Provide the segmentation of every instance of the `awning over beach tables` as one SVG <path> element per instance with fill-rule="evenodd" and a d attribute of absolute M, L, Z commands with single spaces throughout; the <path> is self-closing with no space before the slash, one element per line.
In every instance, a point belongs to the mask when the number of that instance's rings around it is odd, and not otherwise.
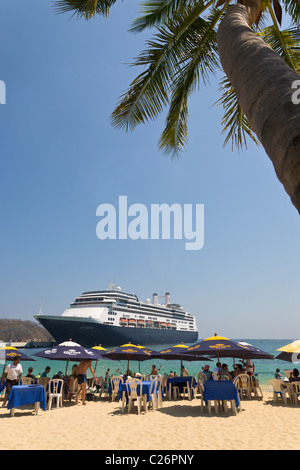
<path fill-rule="evenodd" d="M 272 355 L 255 347 L 251 345 L 241 344 L 234 342 L 227 338 L 219 336 L 215 334 L 215 336 L 206 339 L 200 342 L 193 345 L 186 350 L 186 354 L 199 354 L 206 355 L 219 358 L 225 357 L 229 357 L 245 359 L 275 359 Z"/>
<path fill-rule="evenodd" d="M 300 340 L 297 340 L 293 342 L 280 348 L 276 350 L 281 352 L 279 355 L 275 357 L 275 359 L 279 359 L 284 361 L 291 362 L 299 363 L 300 361 Z"/>

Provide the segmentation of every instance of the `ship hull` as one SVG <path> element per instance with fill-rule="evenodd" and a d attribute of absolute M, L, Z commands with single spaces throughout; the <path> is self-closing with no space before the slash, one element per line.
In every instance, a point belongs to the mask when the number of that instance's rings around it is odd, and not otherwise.
<path fill-rule="evenodd" d="M 47 316 L 41 315 L 35 317 L 53 337 L 58 344 L 70 339 L 86 347 L 92 347 L 100 344 L 105 347 L 108 346 L 116 346 L 130 342 L 134 344 L 148 345 L 163 344 L 170 344 L 179 342 L 190 343 L 196 342 L 198 338 L 198 331 L 183 331 L 167 329 L 157 329 L 130 327 L 125 327 L 102 324 L 91 319 L 90 321 L 85 318 L 75 317 Z"/>

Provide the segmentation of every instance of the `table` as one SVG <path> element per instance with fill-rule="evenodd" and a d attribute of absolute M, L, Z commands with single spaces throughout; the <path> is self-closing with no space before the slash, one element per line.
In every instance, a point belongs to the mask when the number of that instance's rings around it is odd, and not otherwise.
<path fill-rule="evenodd" d="M 196 382 L 194 377 L 192 376 L 184 376 L 182 377 L 176 377 L 168 378 L 167 381 L 166 388 L 167 386 L 168 396 L 169 400 L 171 400 L 171 396 L 172 388 L 173 386 L 177 386 L 179 389 L 179 393 L 183 393 L 184 386 L 185 387 L 189 387 L 188 390 L 189 400 L 193 399 L 192 398 L 192 393 L 194 385 L 195 387 Z"/>
<path fill-rule="evenodd" d="M 15 408 L 19 407 L 23 405 L 31 404 L 35 404 L 35 412 L 38 416 L 40 405 L 46 412 L 46 399 L 45 390 L 43 385 L 16 385 L 12 387 L 12 388 L 10 393 L 8 397 L 8 403 L 7 408 L 12 411 L 10 413 L 13 417 L 15 413 Z"/>
<path fill-rule="evenodd" d="M 144 409 L 147 413 L 147 404 L 151 399 L 151 393 L 150 395 L 152 381 L 142 381 L 142 394 L 144 406 Z M 127 392 L 126 383 L 120 383 L 119 390 L 119 399 L 122 399 L 122 412 L 124 412 L 125 405 L 125 401 L 127 406 L 128 400 L 128 396 Z M 139 384 L 137 388 L 137 393 L 139 393 Z M 158 386 L 160 386 L 161 388 L 161 386 L 160 382 Z"/>
<path fill-rule="evenodd" d="M 204 386 L 203 399 L 206 405 L 208 406 L 209 414 L 211 414 L 211 401 L 215 401 L 215 408 L 217 413 L 216 401 L 223 401 L 224 403 L 225 411 L 227 411 L 227 401 L 230 401 L 235 414 L 237 409 L 240 405 L 240 401 L 239 399 L 238 392 L 233 382 L 229 381 L 205 381 Z"/>

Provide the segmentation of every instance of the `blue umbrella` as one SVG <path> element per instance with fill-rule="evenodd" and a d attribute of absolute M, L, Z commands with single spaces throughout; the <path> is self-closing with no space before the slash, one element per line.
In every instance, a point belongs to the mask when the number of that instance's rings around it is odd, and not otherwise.
<path fill-rule="evenodd" d="M 166 360 L 175 360 L 177 359 L 181 361 L 181 367 L 182 369 L 183 360 L 190 361 L 209 361 L 211 360 L 206 357 L 201 355 L 193 354 L 186 354 L 186 351 L 190 348 L 182 343 L 179 344 L 165 349 L 160 351 L 153 356 L 156 358 L 160 358 Z"/>
<path fill-rule="evenodd" d="M 218 336 L 215 333 L 215 336 L 206 339 L 200 342 L 193 345 L 186 350 L 186 354 L 201 354 L 208 355 L 212 357 L 217 357 L 218 359 L 221 357 L 232 357 L 244 359 L 274 359 L 273 355 L 272 355 L 249 344 L 244 343 L 237 343 L 228 339 L 224 337 Z"/>
<path fill-rule="evenodd" d="M 62 360 L 67 361 L 66 367 L 66 371 L 65 375 L 67 375 L 67 369 L 69 361 L 79 361 L 88 359 L 89 360 L 99 360 L 103 353 L 102 351 L 85 348 L 77 343 L 75 343 L 71 341 L 63 342 L 56 346 L 44 350 L 34 354 L 36 356 L 44 358 L 51 360 Z"/>

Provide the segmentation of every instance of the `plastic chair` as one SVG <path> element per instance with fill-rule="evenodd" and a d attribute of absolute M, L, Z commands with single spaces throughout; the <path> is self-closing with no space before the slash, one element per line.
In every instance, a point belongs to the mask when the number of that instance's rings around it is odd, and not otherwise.
<path fill-rule="evenodd" d="M 88 378 L 87 379 L 87 393 L 90 393 L 94 391 L 95 379 L 94 377 L 90 377 Z"/>
<path fill-rule="evenodd" d="M 34 379 L 33 379 L 29 377 L 22 377 L 21 379 L 22 385 L 32 385 L 34 383 Z"/>
<path fill-rule="evenodd" d="M 189 382 L 187 382 L 187 385 L 183 387 L 183 398 L 185 398 L 186 393 L 188 398 L 191 402 L 192 398 L 192 389 Z"/>
<path fill-rule="evenodd" d="M 251 393 L 253 393 L 255 397 L 259 398 L 258 390 L 260 393 L 263 400 L 263 393 L 260 387 L 259 378 L 259 374 L 255 374 L 251 376 L 250 375 L 251 389 Z"/>
<path fill-rule="evenodd" d="M 112 390 L 111 399 L 113 402 L 116 396 L 118 399 L 118 396 L 120 383 L 123 383 L 123 379 L 120 375 L 119 377 L 112 377 L 111 380 L 111 386 Z"/>
<path fill-rule="evenodd" d="M 249 396 L 250 400 L 251 398 L 251 380 L 249 375 L 247 374 L 239 374 L 233 381 L 233 383 L 236 387 L 239 394 L 241 401 L 243 398 L 243 393 L 244 393 Z"/>
<path fill-rule="evenodd" d="M 64 381 L 61 379 L 52 379 L 49 381 L 48 388 L 48 394 L 49 398 L 48 407 L 49 411 L 51 409 L 52 403 L 53 398 L 56 398 L 57 402 L 57 409 L 59 406 L 59 404 L 62 408 L 63 404 L 62 399 L 63 393 Z"/>
<path fill-rule="evenodd" d="M 140 414 L 141 410 L 141 403 L 143 399 L 142 392 L 142 381 L 139 379 L 135 378 L 131 378 L 126 380 L 126 388 L 129 402 L 128 403 L 128 413 L 130 413 L 132 405 L 136 404 L 138 409 L 138 414 Z M 147 404 L 145 407 L 145 411 L 147 411 Z M 138 385 L 139 387 L 139 392 L 138 389 Z"/>
<path fill-rule="evenodd" d="M 70 402 L 73 397 L 75 394 L 75 398 L 78 392 L 78 380 L 77 378 L 73 380 L 73 382 L 72 387 L 68 389 L 68 396 Z"/>
<path fill-rule="evenodd" d="M 298 398 L 300 395 L 300 382 L 296 382 L 298 381 L 294 382 L 291 382 L 290 385 L 291 390 L 292 394 L 292 399 L 294 403 L 294 404 L 298 405 Z"/>
<path fill-rule="evenodd" d="M 157 389 L 159 382 L 159 380 L 157 376 L 156 377 L 156 378 L 152 380 L 150 388 L 150 395 L 151 399 L 149 403 L 149 405 L 152 404 L 152 409 L 155 411 L 158 407 L 158 402 Z"/>
<path fill-rule="evenodd" d="M 50 378 L 48 377 L 41 377 L 37 379 L 38 383 L 39 384 L 43 385 L 45 388 L 46 389 L 48 384 L 50 380 Z"/>
<path fill-rule="evenodd" d="M 282 381 L 278 379 L 271 379 L 269 382 L 269 384 L 271 384 L 273 388 L 273 402 L 275 403 L 277 402 L 279 397 L 281 397 L 284 404 L 285 404 L 286 406 L 287 402 L 286 398 L 287 388 L 285 388 Z"/>

